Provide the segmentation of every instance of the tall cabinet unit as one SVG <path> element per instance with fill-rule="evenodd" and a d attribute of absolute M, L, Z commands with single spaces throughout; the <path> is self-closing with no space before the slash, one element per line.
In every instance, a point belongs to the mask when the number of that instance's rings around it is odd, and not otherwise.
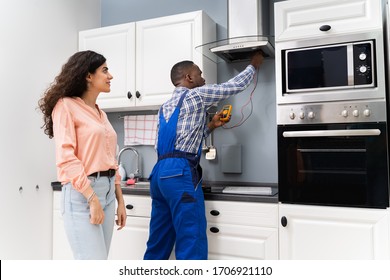
<path fill-rule="evenodd" d="M 390 259 L 390 209 L 379 209 L 323 206 L 305 205 L 281 203 L 279 207 L 279 257 L 283 260 L 353 260 Z M 280 80 L 284 74 L 282 63 L 282 51 L 288 45 L 298 48 L 302 42 L 315 39 L 321 44 L 336 44 L 343 40 L 348 41 L 353 34 L 382 29 L 382 6 L 385 1 L 377 0 L 345 0 L 341 1 L 333 0 L 299 0 L 294 1 L 282 1 L 275 4 L 275 47 L 276 91 L 279 99 L 282 95 L 282 84 Z M 378 87 L 384 85 L 385 81 L 378 75 L 377 79 Z M 379 49 L 383 43 L 381 37 L 375 41 Z M 377 65 L 377 69 L 381 69 L 384 65 Z M 311 92 L 307 92 L 308 99 L 310 98 Z M 283 101 L 287 103 L 286 94 Z M 351 197 L 355 194 L 351 192 Z"/>
<path fill-rule="evenodd" d="M 195 49 L 196 47 L 210 41 L 216 41 L 216 25 L 207 14 L 201 11 L 187 13 L 163 17 L 83 31 L 79 32 L 79 50 L 91 49 L 101 53 L 106 57 L 109 70 L 114 77 L 111 83 L 111 92 L 107 94 L 101 93 L 98 99 L 98 103 L 101 108 L 107 111 L 116 111 L 156 109 L 171 96 L 173 88 L 170 78 L 170 70 L 175 63 L 184 60 L 191 60 L 201 68 L 208 83 L 215 83 L 217 79 L 216 72 L 216 63 Z"/>
<path fill-rule="evenodd" d="M 389 209 L 370 209 L 338 207 L 297 205 L 279 204 L 279 237 L 280 259 L 309 260 L 355 260 L 386 259 L 390 259 L 390 235 L 389 226 L 390 214 Z"/>

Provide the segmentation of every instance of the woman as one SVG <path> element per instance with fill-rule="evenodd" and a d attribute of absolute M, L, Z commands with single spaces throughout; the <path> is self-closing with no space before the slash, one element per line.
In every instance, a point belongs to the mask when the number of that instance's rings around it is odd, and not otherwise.
<path fill-rule="evenodd" d="M 62 199 L 61 206 L 66 233 L 72 249 L 75 259 L 107 259 L 113 232 L 115 216 L 115 195 L 117 200 L 118 229 L 122 229 L 126 222 L 126 215 L 118 171 L 118 165 L 116 159 L 116 150 L 117 136 L 104 111 L 100 110 L 96 102 L 98 95 L 102 92 L 110 92 L 110 82 L 113 77 L 108 70 L 105 57 L 92 51 L 82 51 L 74 54 L 63 67 L 61 71 L 39 101 L 39 107 L 44 116 L 44 132 L 50 137 L 55 139 L 57 173 L 58 179 L 62 184 Z"/>

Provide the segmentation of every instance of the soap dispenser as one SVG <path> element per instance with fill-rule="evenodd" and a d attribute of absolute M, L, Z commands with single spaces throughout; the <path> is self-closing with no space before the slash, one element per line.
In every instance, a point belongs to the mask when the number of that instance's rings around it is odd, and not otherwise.
<path fill-rule="evenodd" d="M 119 176 L 120 174 L 121 181 L 126 181 L 127 177 L 126 175 L 126 171 L 123 164 L 121 163 L 123 162 L 120 162 L 118 172 L 119 170 Z"/>

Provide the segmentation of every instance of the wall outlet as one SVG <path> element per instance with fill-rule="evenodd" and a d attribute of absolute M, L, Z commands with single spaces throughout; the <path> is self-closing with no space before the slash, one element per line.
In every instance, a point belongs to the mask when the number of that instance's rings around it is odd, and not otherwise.
<path fill-rule="evenodd" d="M 205 156 L 206 160 L 214 160 L 216 157 L 216 148 L 212 147 L 210 147 L 208 152 L 207 152 Z"/>

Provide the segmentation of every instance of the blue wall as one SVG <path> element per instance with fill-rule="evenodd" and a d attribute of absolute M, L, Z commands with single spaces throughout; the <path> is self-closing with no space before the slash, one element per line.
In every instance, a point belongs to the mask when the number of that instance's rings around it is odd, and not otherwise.
<path fill-rule="evenodd" d="M 257 85 L 252 97 L 253 111 L 249 119 L 242 126 L 232 129 L 217 129 L 214 133 L 214 145 L 217 150 L 217 159 L 212 161 L 206 161 L 203 156 L 201 163 L 204 171 L 204 179 L 212 181 L 254 182 L 269 183 L 277 183 L 277 153 L 275 75 L 274 59 L 266 59 L 261 67 L 259 72 Z M 227 35 L 227 0 L 221 0 L 166 0 L 162 1 L 150 0 L 102 0 L 102 26 L 107 26 L 181 13 L 199 10 L 204 10 L 217 24 L 217 39 L 225 39 Z M 221 169 L 221 147 L 225 144 L 233 145 L 242 144 L 242 174 L 223 173 Z M 230 98 L 225 102 L 233 105 L 233 113 L 230 125 L 236 124 L 241 119 L 241 109 L 244 104 L 248 103 L 254 83 L 245 92 Z M 231 63 L 219 62 L 218 67 L 218 82 L 224 82 L 237 74 L 246 67 L 246 63 Z M 156 160 L 156 155 L 152 146 L 141 146 L 137 148 L 142 156 L 142 166 L 144 178 L 148 176 Z M 117 117 L 127 114 L 137 114 L 137 112 L 123 112 L 121 113 L 109 113 L 109 118 L 118 134 L 119 147 L 123 147 L 123 120 Z M 245 116 L 249 115 L 251 106 L 246 106 L 243 112 Z M 272 30 L 274 17 L 270 16 Z M 274 12 L 271 6 L 270 15 Z"/>

